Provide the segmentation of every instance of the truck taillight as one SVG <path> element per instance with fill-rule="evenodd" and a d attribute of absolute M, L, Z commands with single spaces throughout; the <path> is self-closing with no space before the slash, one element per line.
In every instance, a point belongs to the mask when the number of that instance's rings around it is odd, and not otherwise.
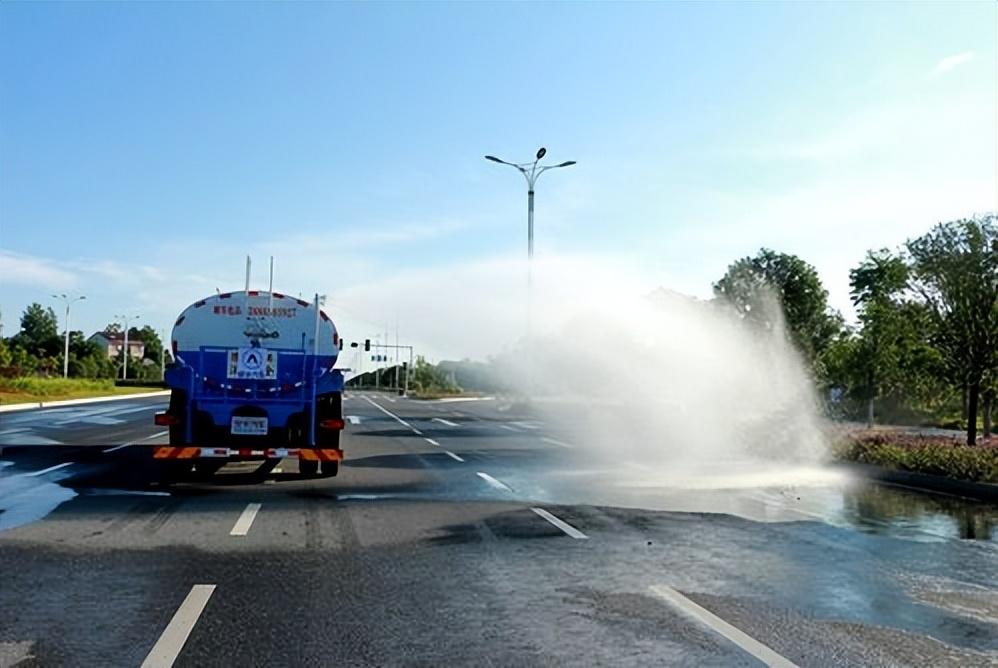
<path fill-rule="evenodd" d="M 327 419 L 319 422 L 319 427 L 324 429 L 331 430 L 343 430 L 345 425 L 343 419 Z"/>
<path fill-rule="evenodd" d="M 169 413 L 156 413 L 154 419 L 155 426 L 170 426 L 179 424 L 180 420 L 175 416 Z"/>

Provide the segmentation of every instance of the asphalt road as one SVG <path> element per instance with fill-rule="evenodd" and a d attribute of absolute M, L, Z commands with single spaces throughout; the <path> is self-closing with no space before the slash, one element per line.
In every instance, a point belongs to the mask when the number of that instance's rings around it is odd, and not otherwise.
<path fill-rule="evenodd" d="M 789 471 L 781 484 L 761 474 L 751 480 L 677 486 L 675 473 L 583 448 L 557 427 L 502 401 L 432 402 L 354 393 L 344 403 L 346 461 L 335 479 L 302 479 L 289 459 L 267 474 L 242 464 L 229 466 L 209 481 L 160 486 L 149 448 L 166 437 L 151 421 L 163 402 L 146 399 L 0 415 L 0 666 L 277 665 L 766 665 L 998 665 L 998 509 L 843 480 L 837 473 Z"/>

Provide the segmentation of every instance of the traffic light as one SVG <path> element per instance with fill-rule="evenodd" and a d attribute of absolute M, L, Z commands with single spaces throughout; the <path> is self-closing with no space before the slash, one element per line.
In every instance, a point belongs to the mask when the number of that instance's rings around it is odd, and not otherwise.
<path fill-rule="evenodd" d="M 371 344 L 370 339 L 365 339 L 364 346 L 364 350 L 367 352 L 371 350 Z"/>

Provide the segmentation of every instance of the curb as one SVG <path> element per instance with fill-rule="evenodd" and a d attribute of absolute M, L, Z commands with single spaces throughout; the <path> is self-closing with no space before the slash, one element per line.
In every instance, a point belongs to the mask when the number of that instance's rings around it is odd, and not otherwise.
<path fill-rule="evenodd" d="M 874 465 L 848 461 L 837 461 L 837 465 L 873 480 L 923 491 L 945 494 L 985 502 L 998 503 L 998 484 L 976 482 L 928 474 L 886 468 Z"/>
<path fill-rule="evenodd" d="M 169 396 L 170 392 L 169 390 L 123 395 L 95 397 L 80 399 L 62 400 L 43 402 L 34 402 L 22 403 L 0 406 L 0 413 L 13 412 L 46 408 L 78 405 L 154 397 Z"/>

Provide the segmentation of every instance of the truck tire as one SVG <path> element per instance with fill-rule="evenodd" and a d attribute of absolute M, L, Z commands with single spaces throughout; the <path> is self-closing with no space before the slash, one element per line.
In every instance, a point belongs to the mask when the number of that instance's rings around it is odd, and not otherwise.
<path fill-rule="evenodd" d="M 324 476 L 329 477 L 335 477 L 338 473 L 339 465 L 339 461 L 324 461 L 322 464 L 322 472 Z"/>
<path fill-rule="evenodd" d="M 316 460 L 309 460 L 299 459 L 299 471 L 302 476 L 313 476 L 317 475 L 319 468 L 319 462 Z"/>

